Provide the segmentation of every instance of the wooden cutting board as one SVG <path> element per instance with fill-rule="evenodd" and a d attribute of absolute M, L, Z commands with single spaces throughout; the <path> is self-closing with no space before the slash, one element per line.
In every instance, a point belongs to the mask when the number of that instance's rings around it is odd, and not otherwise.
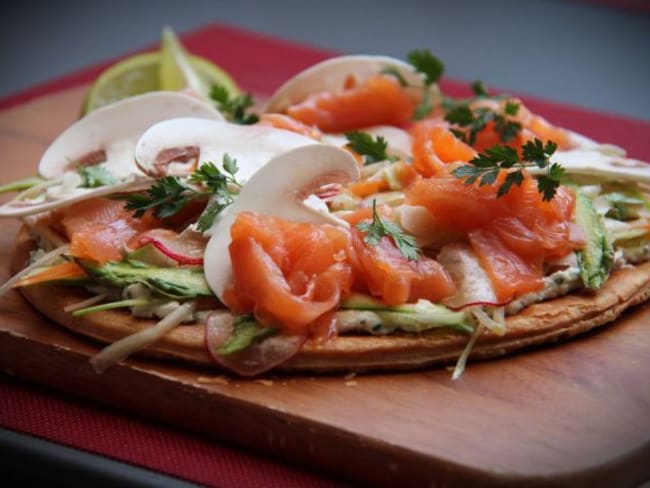
<path fill-rule="evenodd" d="M 144 360 L 130 360 L 100 376 L 93 373 L 86 360 L 98 349 L 90 342 L 65 331 L 31 309 L 18 293 L 12 292 L 0 300 L 0 366 L 3 371 L 212 436 L 228 440 L 342 476 L 374 485 L 408 486 L 477 484 L 484 485 L 552 484 L 635 485 L 650 477 L 650 305 L 630 311 L 614 324 L 561 345 L 539 348 L 499 360 L 471 364 L 460 381 L 451 382 L 449 370 L 439 369 L 408 374 L 343 376 L 271 376 L 255 380 L 241 380 L 202 370 Z M 0 114 L 0 183 L 34 174 L 39 156 L 48 143 L 76 118 L 85 86 L 45 97 Z M 19 223 L 5 220 L 0 221 L 0 281 L 8 276 L 8 258 Z"/>

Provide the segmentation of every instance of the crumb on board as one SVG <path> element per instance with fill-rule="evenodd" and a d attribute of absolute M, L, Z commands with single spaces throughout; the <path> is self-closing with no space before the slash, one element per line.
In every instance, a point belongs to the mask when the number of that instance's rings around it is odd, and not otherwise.
<path fill-rule="evenodd" d="M 344 376 L 344 378 L 346 381 L 351 380 L 356 376 L 356 373 L 354 372 L 352 372 Z"/>
<path fill-rule="evenodd" d="M 358 382 L 354 380 L 348 380 L 346 381 L 345 382 L 345 386 L 351 387 L 353 386 L 357 386 L 358 384 Z"/>
<path fill-rule="evenodd" d="M 267 379 L 258 379 L 254 381 L 265 386 L 271 386 L 274 384 L 273 380 Z"/>

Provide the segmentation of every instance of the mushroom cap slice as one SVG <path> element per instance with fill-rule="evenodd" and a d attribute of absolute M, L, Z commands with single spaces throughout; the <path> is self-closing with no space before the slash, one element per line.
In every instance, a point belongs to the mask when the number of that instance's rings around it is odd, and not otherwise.
<path fill-rule="evenodd" d="M 595 148 L 581 148 L 564 151 L 558 151 L 551 156 L 551 161 L 560 164 L 568 174 L 592 176 L 607 179 L 650 183 L 650 164 L 641 161 L 620 156 Z M 547 170 L 538 168 L 529 168 L 532 174 L 542 174 Z"/>
<path fill-rule="evenodd" d="M 408 131 L 401 128 L 385 125 L 379 125 L 362 129 L 363 131 L 375 138 L 380 137 L 384 138 L 387 144 L 387 154 L 398 157 L 405 159 L 412 156 L 412 139 Z M 350 143 L 344 134 L 325 134 L 322 139 L 322 142 L 334 145 L 340 147 L 344 147 Z"/>
<path fill-rule="evenodd" d="M 180 116 L 190 116 L 222 121 L 223 116 L 209 104 L 187 94 L 170 92 L 152 92 L 123 100 L 94 111 L 76 122 L 59 135 L 43 154 L 39 166 L 39 173 L 49 180 L 38 188 L 25 191 L 0 207 L 0 218 L 20 217 L 60 208 L 85 199 L 110 195 L 114 193 L 139 190 L 147 186 L 149 179 L 136 167 L 134 154 L 137 141 L 147 128 L 159 121 Z M 96 164 L 101 162 L 117 183 L 96 188 L 66 188 L 64 174 L 75 171 L 75 164 Z M 51 192 L 58 185 L 63 191 Z M 41 195 L 34 191 L 41 189 Z"/>
<path fill-rule="evenodd" d="M 212 236 L 208 243 L 204 256 L 204 273 L 209 286 L 219 298 L 223 300 L 223 292 L 232 279 L 232 267 L 228 248 L 231 242 L 230 228 L 240 212 L 251 211 L 299 222 L 332 223 L 339 223 L 338 219 L 329 214 L 326 209 L 321 210 L 305 203 L 305 200 L 323 185 L 333 183 L 343 183 L 356 180 L 359 176 L 358 166 L 349 152 L 330 146 L 313 144 L 294 149 L 276 157 L 263 166 L 243 187 L 235 201 L 225 212 L 212 230 Z"/>
<path fill-rule="evenodd" d="M 148 93 L 128 98 L 93 111 L 73 124 L 57 137 L 44 153 L 39 164 L 39 173 L 46 179 L 61 177 L 77 161 L 97 151 L 104 151 L 106 167 L 116 179 L 121 179 L 133 174 L 140 173 L 135 165 L 133 156 L 136 143 L 145 130 L 155 123 L 171 118 L 182 117 L 194 117 L 215 120 L 223 120 L 223 116 L 214 107 L 195 97 L 182 93 L 161 91 Z"/>
<path fill-rule="evenodd" d="M 135 152 L 137 164 L 145 174 L 155 177 L 187 174 L 193 171 L 193 166 L 189 167 L 181 161 L 176 162 L 166 156 L 173 153 L 175 149 L 185 153 L 193 152 L 197 165 L 207 162 L 211 162 L 221 169 L 223 157 L 226 153 L 237 160 L 238 167 L 237 178 L 242 183 L 249 178 L 273 157 L 281 153 L 297 147 L 315 144 L 313 139 L 285 130 L 256 125 L 240 125 L 214 120 L 191 118 L 178 118 L 161 122 L 149 128 L 139 140 Z"/>
<path fill-rule="evenodd" d="M 346 79 L 352 74 L 358 81 L 362 81 L 371 76 L 379 74 L 386 68 L 395 69 L 418 94 L 424 85 L 422 76 L 409 64 L 399 59 L 385 56 L 361 55 L 348 55 L 329 59 L 308 68 L 286 82 L 277 90 L 267 102 L 264 108 L 264 113 L 275 112 L 282 112 L 292 105 L 300 102 L 313 93 L 326 92 L 339 92 L 343 89 Z M 437 91 L 436 86 L 431 87 Z"/>

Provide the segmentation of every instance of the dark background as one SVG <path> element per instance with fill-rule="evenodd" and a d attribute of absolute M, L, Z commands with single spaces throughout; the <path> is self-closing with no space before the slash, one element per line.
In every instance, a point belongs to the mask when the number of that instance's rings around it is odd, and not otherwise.
<path fill-rule="evenodd" d="M 487 85 L 578 105 L 650 120 L 650 55 L 650 1 L 495 0 L 491 1 L 359 0 L 332 0 L 312 2 L 306 0 L 238 1 L 198 0 L 176 0 L 48 1 L 20 0 L 3 10 L 0 20 L 0 97 L 89 65 L 158 43 L 161 26 L 169 24 L 180 34 L 211 22 L 220 22 L 348 53 L 376 53 L 403 57 L 410 49 L 428 47 L 446 62 L 448 76 L 466 80 L 483 79 Z"/>

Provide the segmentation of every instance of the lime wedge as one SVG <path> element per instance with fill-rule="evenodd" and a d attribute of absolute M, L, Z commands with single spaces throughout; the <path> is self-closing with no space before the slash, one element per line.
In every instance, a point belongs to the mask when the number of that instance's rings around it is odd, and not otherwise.
<path fill-rule="evenodd" d="M 215 84 L 223 85 L 235 96 L 241 92 L 230 75 L 209 60 L 195 56 L 188 56 L 171 29 L 165 28 L 162 35 L 161 51 L 134 55 L 111 66 L 99 75 L 88 92 L 82 110 L 82 115 L 100 107 L 125 98 L 147 92 L 161 90 L 190 90 L 207 100 L 210 87 Z"/>

